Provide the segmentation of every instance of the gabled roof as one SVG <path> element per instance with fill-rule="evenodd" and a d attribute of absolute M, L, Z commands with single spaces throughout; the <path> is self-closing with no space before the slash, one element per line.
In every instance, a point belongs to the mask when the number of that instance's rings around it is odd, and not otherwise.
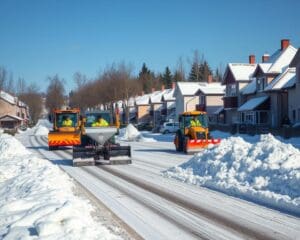
<path fill-rule="evenodd" d="M 22 121 L 23 119 L 19 117 L 14 115 L 13 115 L 8 114 L 4 115 L 0 117 L 0 121 L 12 121 L 17 120 Z"/>
<path fill-rule="evenodd" d="M 300 64 L 300 48 L 298 48 L 298 50 L 290 64 L 289 67 L 297 67 L 298 64 Z"/>
<path fill-rule="evenodd" d="M 196 92 L 201 91 L 203 94 L 208 95 L 224 95 L 225 93 L 225 86 L 222 86 L 221 83 L 199 83 L 199 90 Z"/>
<path fill-rule="evenodd" d="M 290 45 L 282 51 L 280 49 L 275 52 L 271 57 L 270 55 L 269 61 L 266 63 L 271 63 L 271 65 L 267 72 L 270 73 L 281 73 L 283 70 L 285 68 L 290 64 L 296 54 L 297 50 L 296 48 L 295 48 L 291 45 Z"/>
<path fill-rule="evenodd" d="M 1 98 L 6 101 L 12 104 L 16 104 L 16 98 L 8 93 L 4 92 L 5 91 L 0 91 L 0 98 Z"/>
<path fill-rule="evenodd" d="M 248 94 L 254 94 L 256 91 L 256 79 L 254 79 L 242 89 L 240 90 L 241 94 L 247 95 Z"/>
<path fill-rule="evenodd" d="M 271 91 L 283 89 L 287 88 L 292 87 L 295 85 L 296 81 L 296 69 L 294 68 L 286 68 L 284 72 L 276 77 L 271 82 L 265 89 L 265 91 Z"/>
<path fill-rule="evenodd" d="M 175 89 L 173 88 L 171 89 L 166 89 L 165 93 L 162 95 L 162 99 L 160 100 L 165 101 L 175 101 L 175 97 L 173 96 L 174 92 Z"/>
<path fill-rule="evenodd" d="M 144 94 L 146 95 L 139 96 L 135 98 L 135 104 L 138 105 L 148 105 L 149 103 L 149 99 L 151 94 Z"/>
<path fill-rule="evenodd" d="M 263 73 L 267 73 L 270 68 L 272 64 L 273 63 L 259 63 L 258 66 L 263 72 Z"/>
<path fill-rule="evenodd" d="M 151 94 L 149 98 L 149 103 L 162 103 L 162 97 L 166 90 L 162 90 L 164 91 L 156 91 Z"/>
<path fill-rule="evenodd" d="M 199 89 L 199 83 L 195 82 L 177 82 L 177 87 L 179 88 L 177 88 L 181 93 L 184 96 L 190 96 L 195 95 L 195 94 Z M 174 95 L 176 91 L 177 90 L 175 90 Z"/>
<path fill-rule="evenodd" d="M 239 63 L 229 63 L 224 76 L 226 76 L 226 73 L 228 70 L 229 69 L 233 75 L 236 81 L 249 81 L 251 77 L 252 77 L 257 65 L 257 64 Z"/>

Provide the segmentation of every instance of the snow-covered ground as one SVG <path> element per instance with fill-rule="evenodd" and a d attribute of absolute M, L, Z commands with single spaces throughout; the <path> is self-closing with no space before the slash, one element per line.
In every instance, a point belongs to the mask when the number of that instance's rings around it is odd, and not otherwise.
<path fill-rule="evenodd" d="M 188 161 L 180 165 L 174 167 L 163 173 L 167 177 L 171 177 L 187 183 L 211 188 L 239 197 L 293 213 L 300 216 L 300 151 L 291 145 L 281 142 L 270 134 L 258 136 L 242 138 L 241 136 L 225 138 L 220 145 L 206 149 L 197 154 Z"/>
<path fill-rule="evenodd" d="M 0 239 L 99 239 L 121 239 L 121 237 L 114 235 L 105 227 L 93 219 L 91 215 L 93 208 L 87 199 L 74 195 L 73 191 L 75 184 L 72 179 L 57 166 L 44 159 L 38 157 L 28 150 L 15 138 L 6 134 L 0 134 L 0 235 Z M 31 131 L 36 134 L 46 134 L 44 127 L 40 125 Z"/>
<path fill-rule="evenodd" d="M 140 132 L 131 124 L 130 124 L 125 128 L 120 129 L 118 139 L 122 141 L 130 141 L 147 142 L 155 142 L 157 141 L 153 138 L 146 137 Z"/>

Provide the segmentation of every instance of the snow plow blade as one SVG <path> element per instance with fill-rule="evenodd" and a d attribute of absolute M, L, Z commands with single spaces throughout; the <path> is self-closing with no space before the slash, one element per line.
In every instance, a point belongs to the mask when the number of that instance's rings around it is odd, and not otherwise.
<path fill-rule="evenodd" d="M 198 139 L 196 140 L 188 140 L 186 146 L 186 153 L 191 154 L 198 152 L 212 144 L 215 145 L 220 143 L 221 141 L 221 139 Z"/>
<path fill-rule="evenodd" d="M 124 164 L 130 164 L 132 163 L 131 158 L 131 150 L 130 146 L 120 146 L 116 145 L 118 146 L 113 146 L 101 148 L 99 149 L 95 147 L 73 147 L 73 166 L 89 166 L 97 164 L 115 165 Z"/>
<path fill-rule="evenodd" d="M 95 165 L 95 158 L 94 160 L 95 152 L 92 150 L 94 149 L 91 149 L 83 147 L 73 147 L 73 166 L 91 166 Z"/>

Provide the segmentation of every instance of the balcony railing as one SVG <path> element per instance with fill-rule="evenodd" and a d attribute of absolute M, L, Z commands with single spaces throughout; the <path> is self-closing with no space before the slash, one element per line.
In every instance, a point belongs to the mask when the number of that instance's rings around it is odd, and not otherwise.
<path fill-rule="evenodd" d="M 224 108 L 237 108 L 238 106 L 238 98 L 236 97 L 225 97 L 223 98 L 224 104 Z"/>

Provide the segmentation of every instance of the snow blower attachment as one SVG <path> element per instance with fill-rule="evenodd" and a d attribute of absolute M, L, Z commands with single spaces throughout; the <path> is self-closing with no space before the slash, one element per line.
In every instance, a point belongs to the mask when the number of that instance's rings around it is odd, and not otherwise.
<path fill-rule="evenodd" d="M 117 124 L 115 125 L 111 124 L 111 117 L 110 112 L 106 111 L 100 111 L 96 112 L 88 112 L 82 122 L 83 122 L 81 129 L 81 145 L 73 147 L 73 166 L 79 166 L 101 164 L 131 164 L 131 150 L 130 146 L 122 146 L 114 141 L 114 136 L 117 134 L 119 125 Z M 118 118 L 116 116 L 116 122 L 118 122 Z"/>
<path fill-rule="evenodd" d="M 207 116 L 206 112 L 196 111 L 189 112 L 185 112 L 179 116 L 179 124 L 180 128 L 177 130 L 174 141 L 175 146 L 177 151 L 182 151 L 188 154 L 196 153 L 207 147 L 211 144 L 219 144 L 221 141 L 221 139 L 213 139 L 210 135 L 208 127 L 208 123 Z"/>

